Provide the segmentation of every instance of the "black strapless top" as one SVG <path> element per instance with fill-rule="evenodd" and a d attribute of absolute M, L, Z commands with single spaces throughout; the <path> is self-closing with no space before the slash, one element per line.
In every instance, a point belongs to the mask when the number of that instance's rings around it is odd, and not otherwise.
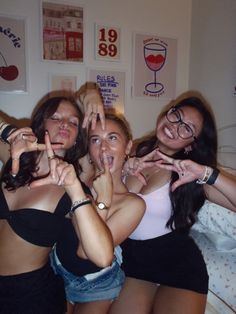
<path fill-rule="evenodd" d="M 71 205 L 71 201 L 69 197 L 66 193 L 62 196 L 57 205 L 54 213 L 32 208 L 24 208 L 12 211 L 9 210 L 2 188 L 0 188 L 0 219 L 6 219 L 13 230 L 16 234 L 25 240 L 31 243 L 39 246 L 48 247 L 52 247 L 59 238 L 65 222 L 65 216 L 70 209 Z"/>

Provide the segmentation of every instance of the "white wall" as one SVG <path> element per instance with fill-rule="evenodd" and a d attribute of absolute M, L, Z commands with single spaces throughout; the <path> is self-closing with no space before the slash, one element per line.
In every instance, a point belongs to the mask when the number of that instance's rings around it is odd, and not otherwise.
<path fill-rule="evenodd" d="M 177 38 L 178 42 L 177 69 L 177 78 L 176 95 L 180 94 L 188 89 L 189 73 L 189 64 L 191 25 L 191 0 L 128 0 L 85 0 L 77 1 L 73 0 L 65 1 L 61 1 L 64 3 L 82 5 L 85 11 L 85 60 L 84 64 L 77 63 L 69 64 L 58 64 L 45 62 L 41 61 L 40 46 L 40 0 L 0 0 L 0 13 L 10 14 L 16 16 L 23 16 L 27 17 L 27 25 L 28 39 L 27 43 L 28 59 L 29 89 L 28 94 L 23 95 L 7 94 L 0 93 L 0 109 L 11 115 L 15 116 L 19 118 L 29 117 L 38 100 L 49 91 L 49 87 L 48 78 L 51 73 L 78 75 L 79 79 L 79 85 L 86 81 L 86 71 L 88 66 L 96 68 L 103 68 L 111 70 L 116 69 L 120 69 L 126 72 L 126 94 L 125 115 L 130 122 L 135 137 L 142 135 L 146 132 L 154 128 L 157 115 L 162 107 L 167 101 L 136 99 L 131 98 L 132 52 L 132 35 L 134 31 L 152 34 L 163 37 Z M 106 25 L 113 25 L 121 28 L 121 62 L 102 62 L 94 59 L 94 22 L 100 22 Z"/>
<path fill-rule="evenodd" d="M 232 95 L 236 84 L 236 0 L 192 0 L 192 23 L 190 65 L 190 79 L 189 88 L 196 89 L 203 93 L 212 106 L 215 114 L 218 128 L 223 129 L 229 125 L 236 125 L 236 97 Z M 229 130 L 226 129 L 219 132 L 219 146 L 226 145 L 234 146 L 236 152 L 236 128 Z M 233 164 L 236 166 L 236 159 Z"/>

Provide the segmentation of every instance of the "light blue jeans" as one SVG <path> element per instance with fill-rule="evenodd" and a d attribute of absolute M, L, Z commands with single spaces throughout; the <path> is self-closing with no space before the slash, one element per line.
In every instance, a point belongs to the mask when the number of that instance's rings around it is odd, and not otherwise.
<path fill-rule="evenodd" d="M 83 276 L 77 276 L 68 271 L 63 267 L 56 254 L 56 249 L 54 248 L 51 254 L 51 264 L 56 274 L 61 275 L 64 281 L 66 296 L 67 300 L 72 303 L 80 303 L 96 301 L 101 300 L 113 300 L 118 297 L 124 283 L 125 275 L 120 266 L 115 256 L 112 265 L 103 269 L 98 272 L 90 274 Z"/>

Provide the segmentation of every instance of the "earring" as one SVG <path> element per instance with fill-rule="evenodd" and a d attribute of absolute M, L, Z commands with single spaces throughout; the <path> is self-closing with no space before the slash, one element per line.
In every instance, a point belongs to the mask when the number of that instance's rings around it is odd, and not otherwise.
<path fill-rule="evenodd" d="M 190 151 L 192 150 L 191 147 L 185 147 L 184 152 L 185 155 L 189 155 Z"/>

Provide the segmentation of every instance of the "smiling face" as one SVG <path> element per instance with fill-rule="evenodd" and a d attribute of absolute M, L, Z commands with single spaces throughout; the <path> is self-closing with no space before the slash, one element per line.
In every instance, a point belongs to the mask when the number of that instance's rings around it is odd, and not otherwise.
<path fill-rule="evenodd" d="M 190 146 L 193 141 L 195 136 L 197 138 L 201 131 L 203 126 L 203 118 L 200 112 L 196 109 L 192 107 L 188 106 L 178 107 L 178 111 L 180 115 L 180 122 L 173 123 L 169 121 L 165 115 L 158 121 L 156 129 L 156 135 L 158 139 L 159 143 L 159 147 L 165 152 L 171 154 L 175 153 L 186 147 Z M 180 127 L 182 121 L 182 126 L 186 125 L 191 128 L 191 131 L 193 135 L 192 137 L 185 139 L 180 136 L 181 132 Z"/>
<path fill-rule="evenodd" d="M 91 159 L 99 170 L 103 169 L 103 154 L 105 153 L 111 173 L 113 174 L 118 172 L 121 173 L 126 155 L 129 154 L 130 150 L 132 146 L 132 141 L 128 139 L 127 135 L 117 121 L 106 119 L 106 125 L 105 130 L 102 130 L 101 123 L 98 121 L 94 130 L 89 130 L 89 151 Z"/>
<path fill-rule="evenodd" d="M 78 113 L 74 106 L 68 101 L 62 101 L 59 105 L 56 111 L 49 117 L 45 121 L 45 129 L 48 130 L 50 136 L 51 142 L 56 143 L 63 143 L 64 145 L 63 149 L 67 150 L 73 146 L 76 140 L 78 133 L 79 120 Z"/>

